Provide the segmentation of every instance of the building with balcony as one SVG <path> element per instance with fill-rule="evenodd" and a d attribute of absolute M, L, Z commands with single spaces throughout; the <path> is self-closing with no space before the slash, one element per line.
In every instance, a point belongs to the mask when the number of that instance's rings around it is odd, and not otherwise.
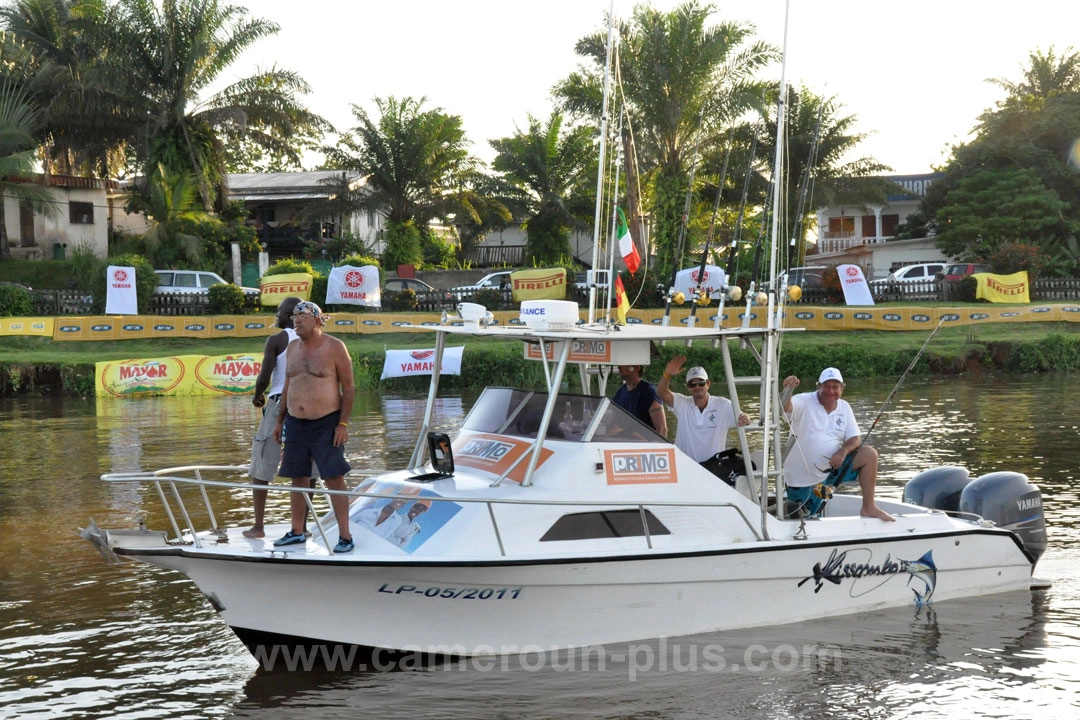
<path fill-rule="evenodd" d="M 897 268 L 909 264 L 949 260 L 936 246 L 936 239 L 932 237 L 913 240 L 895 240 L 897 229 L 919 206 L 934 181 L 941 177 L 940 173 L 884 176 L 889 180 L 909 191 L 889 196 L 884 204 L 850 205 L 819 208 L 816 212 L 817 240 L 815 252 L 807 252 L 806 263 L 832 265 L 843 263 L 859 264 L 868 278 L 884 277 Z"/>

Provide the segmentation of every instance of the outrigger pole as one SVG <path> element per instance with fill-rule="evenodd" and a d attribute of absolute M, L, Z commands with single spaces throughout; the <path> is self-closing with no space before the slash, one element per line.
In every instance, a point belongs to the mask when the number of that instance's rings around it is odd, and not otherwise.
<path fill-rule="evenodd" d="M 592 258 L 594 270 L 599 252 L 600 231 L 603 197 L 603 185 L 605 166 L 606 144 L 608 128 L 608 110 L 610 86 L 610 71 L 612 59 L 612 52 L 614 28 L 614 0 L 611 0 L 608 16 L 608 29 L 602 107 L 600 123 L 600 145 L 594 223 L 594 238 Z M 589 312 L 588 321 L 592 325 L 596 319 L 596 289 L 594 284 L 590 283 L 589 292 Z M 609 298 L 614 292 L 614 286 L 613 273 L 609 272 L 608 280 L 609 284 L 608 292 Z"/>

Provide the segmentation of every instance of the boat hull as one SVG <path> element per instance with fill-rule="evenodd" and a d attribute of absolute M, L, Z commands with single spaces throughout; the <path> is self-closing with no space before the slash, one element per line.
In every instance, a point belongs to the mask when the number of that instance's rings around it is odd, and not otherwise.
<path fill-rule="evenodd" d="M 258 659 L 276 652 L 273 643 L 333 644 L 435 657 L 521 654 L 775 624 L 1028 588 L 1033 564 L 1013 534 L 995 529 L 977 530 L 842 542 L 765 542 L 706 551 L 614 557 L 477 562 L 292 561 L 278 556 L 255 558 L 215 557 L 188 549 L 117 551 L 189 575 Z"/>

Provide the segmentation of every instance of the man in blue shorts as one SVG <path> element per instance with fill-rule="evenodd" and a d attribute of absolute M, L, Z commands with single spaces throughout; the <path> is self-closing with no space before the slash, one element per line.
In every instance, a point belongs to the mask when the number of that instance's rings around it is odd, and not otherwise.
<path fill-rule="evenodd" d="M 292 318 L 299 341 L 291 344 L 286 357 L 286 380 L 279 403 L 280 409 L 274 436 L 283 446 L 280 475 L 290 477 L 294 488 L 309 488 L 311 463 L 315 462 L 327 488 L 333 490 L 346 490 L 344 475 L 351 469 L 344 457 L 344 448 L 348 435 L 348 421 L 355 394 L 351 357 L 341 340 L 322 333 L 327 318 L 316 303 L 303 300 L 293 309 Z M 276 547 L 305 543 L 306 502 L 303 494 L 294 491 L 291 495 L 291 530 L 273 543 Z M 339 540 L 333 551 L 337 553 L 351 552 L 354 546 L 348 523 L 348 496 L 331 494 L 331 503 L 338 526 Z"/>

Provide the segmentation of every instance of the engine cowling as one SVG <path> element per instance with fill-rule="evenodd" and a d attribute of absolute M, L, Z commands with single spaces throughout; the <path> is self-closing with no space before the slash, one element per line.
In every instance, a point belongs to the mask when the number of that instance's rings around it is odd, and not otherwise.
<path fill-rule="evenodd" d="M 905 486 L 903 494 L 903 501 L 918 506 L 950 512 L 958 511 L 962 491 L 973 480 L 966 468 L 954 466 L 943 466 L 924 471 L 912 478 Z"/>
<path fill-rule="evenodd" d="M 985 474 L 970 482 L 961 493 L 959 508 L 961 512 L 977 514 L 1017 534 L 1030 554 L 1037 560 L 1046 549 L 1047 537 L 1040 490 L 1022 473 L 1002 471 Z"/>

